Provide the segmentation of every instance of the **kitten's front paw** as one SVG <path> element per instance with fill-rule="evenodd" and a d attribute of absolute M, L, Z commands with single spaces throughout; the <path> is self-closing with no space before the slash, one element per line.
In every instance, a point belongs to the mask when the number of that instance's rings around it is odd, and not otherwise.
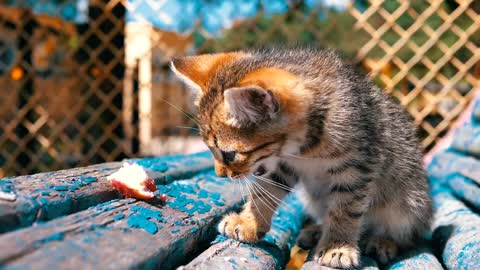
<path fill-rule="evenodd" d="M 373 237 L 375 238 L 370 239 L 368 243 L 367 242 L 366 250 L 365 250 L 367 255 L 372 255 L 379 260 L 381 264 L 386 264 L 397 255 L 398 251 L 398 248 L 396 244 L 392 241 L 387 239 L 379 238 Z"/>
<path fill-rule="evenodd" d="M 242 242 L 255 242 L 258 240 L 257 229 L 258 228 L 256 220 L 252 216 L 240 215 L 236 213 L 232 213 L 225 216 L 219 224 L 218 229 L 220 233 L 226 235 L 227 237 L 235 239 Z"/>
<path fill-rule="evenodd" d="M 329 244 L 325 245 L 321 244 L 316 249 L 315 258 L 321 265 L 334 268 L 355 268 L 359 266 L 360 260 L 360 253 L 358 247 L 352 245 L 346 244 Z"/>

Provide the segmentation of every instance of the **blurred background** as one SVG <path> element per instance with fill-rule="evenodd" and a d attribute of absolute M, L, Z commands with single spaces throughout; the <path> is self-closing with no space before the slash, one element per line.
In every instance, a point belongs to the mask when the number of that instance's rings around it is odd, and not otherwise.
<path fill-rule="evenodd" d="M 415 120 L 425 151 L 431 149 L 469 102 L 479 84 L 480 74 L 480 0 L 359 1 L 339 0 L 120 0 L 1 0 L 0 5 L 0 177 L 73 167 L 132 157 L 194 152 L 205 149 L 188 114 L 194 113 L 190 94 L 169 71 L 168 62 L 172 56 L 241 49 L 276 43 L 295 45 L 307 44 L 322 48 L 335 48 L 362 73 L 370 74 L 374 81 L 403 104 Z"/>

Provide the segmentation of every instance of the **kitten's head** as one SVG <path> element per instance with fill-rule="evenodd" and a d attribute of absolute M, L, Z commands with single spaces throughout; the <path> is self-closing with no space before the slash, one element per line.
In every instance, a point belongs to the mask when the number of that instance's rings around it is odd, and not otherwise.
<path fill-rule="evenodd" d="M 253 174 L 262 175 L 274 169 L 278 160 L 285 148 L 288 135 L 303 125 L 304 106 L 302 106 L 301 85 L 299 78 L 293 74 L 270 63 L 266 59 L 244 52 L 209 54 L 177 58 L 172 61 L 171 68 L 197 95 L 196 105 L 198 106 L 198 122 L 202 137 L 214 156 L 216 173 L 220 176 L 226 176 L 236 178 Z"/>

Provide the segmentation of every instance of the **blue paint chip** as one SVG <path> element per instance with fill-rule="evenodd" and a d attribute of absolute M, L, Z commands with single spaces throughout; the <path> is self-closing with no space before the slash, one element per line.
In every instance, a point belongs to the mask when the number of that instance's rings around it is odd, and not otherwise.
<path fill-rule="evenodd" d="M 69 186 L 65 185 L 57 185 L 59 186 L 54 186 L 53 189 L 57 191 L 67 191 L 69 190 Z"/>
<path fill-rule="evenodd" d="M 174 224 L 176 226 L 180 226 L 184 225 L 182 220 L 177 220 L 179 221 L 175 221 Z"/>
<path fill-rule="evenodd" d="M 165 159 L 163 158 L 148 158 L 144 159 L 136 160 L 135 163 L 145 168 L 149 169 L 153 171 L 159 172 L 163 172 L 167 171 L 169 167 L 168 166 L 162 159 Z"/>
<path fill-rule="evenodd" d="M 49 204 L 49 200 L 43 197 L 41 197 L 37 199 L 40 203 L 42 205 L 47 205 Z"/>
<path fill-rule="evenodd" d="M 79 179 L 80 180 L 85 183 L 89 184 L 97 181 L 97 178 L 96 177 L 80 176 Z"/>
<path fill-rule="evenodd" d="M 125 218 L 125 215 L 123 214 L 119 214 L 113 217 L 114 221 L 117 221 Z"/>
<path fill-rule="evenodd" d="M 71 185 L 73 186 L 69 186 L 68 189 L 70 191 L 74 191 L 80 188 L 77 186 Z"/>
<path fill-rule="evenodd" d="M 44 243 L 52 241 L 58 241 L 63 240 L 63 239 L 65 235 L 63 232 L 56 232 L 58 233 L 54 233 L 49 236 L 48 237 L 43 239 L 42 242 Z"/>
<path fill-rule="evenodd" d="M 200 190 L 199 195 L 198 193 L 198 198 L 207 198 L 209 194 L 206 190 Z"/>
<path fill-rule="evenodd" d="M 146 217 L 147 218 L 152 218 L 160 222 L 164 221 L 164 220 L 160 211 L 154 210 L 136 205 L 133 205 L 130 210 L 137 213 L 142 215 Z"/>
<path fill-rule="evenodd" d="M 170 232 L 173 233 L 175 233 L 173 234 L 180 232 L 180 229 L 174 229 Z"/>
<path fill-rule="evenodd" d="M 160 222 L 165 222 L 164 218 L 161 216 L 161 212 L 157 210 L 153 210 L 142 206 L 135 205 L 129 209 L 133 212 L 129 217 L 127 223 L 130 227 L 139 228 L 144 230 L 151 234 L 154 234 L 158 232 L 158 230 L 162 228 L 162 226 L 158 226 L 153 220 Z"/>
<path fill-rule="evenodd" d="M 210 198 L 214 199 L 215 200 L 219 200 L 221 199 L 221 195 L 218 193 L 214 192 L 210 194 Z"/>
<path fill-rule="evenodd" d="M 155 222 L 149 220 L 144 216 L 140 214 L 136 214 L 129 216 L 127 223 L 130 227 L 136 228 L 140 228 L 151 234 L 154 234 L 158 232 L 158 228 Z"/>
<path fill-rule="evenodd" d="M 101 228 L 99 229 L 103 228 L 103 225 L 99 224 L 92 224 L 89 226 L 89 230 L 96 231 L 94 230 Z"/>
<path fill-rule="evenodd" d="M 14 191 L 14 185 L 12 181 L 3 179 L 0 179 L 0 191 L 6 192 L 9 193 Z"/>
<path fill-rule="evenodd" d="M 230 238 L 228 238 L 224 235 L 219 234 L 211 243 L 211 245 L 218 243 L 223 242 L 229 239 Z"/>
<path fill-rule="evenodd" d="M 217 193 L 211 193 L 206 190 L 201 189 L 196 181 L 192 181 L 192 184 L 174 183 L 166 186 L 162 185 L 159 185 L 158 188 L 160 192 L 165 194 L 170 197 L 173 197 L 173 200 L 168 200 L 167 205 L 173 208 L 184 212 L 191 216 L 195 214 L 204 214 L 210 212 L 212 208 L 212 203 L 218 206 L 223 206 L 225 202 L 218 200 L 222 197 Z M 203 181 L 215 181 L 214 178 L 209 178 L 208 175 L 202 175 Z M 206 202 L 199 199 L 204 199 L 209 197 L 214 198 L 212 201 Z M 192 198 L 186 195 L 187 194 L 196 195 L 196 198 Z"/>
<path fill-rule="evenodd" d="M 111 206 L 111 204 L 112 204 L 119 201 L 119 199 L 114 199 L 97 205 L 95 206 L 89 207 L 89 209 L 96 208 L 94 209 L 102 210 L 102 211 L 107 207 Z M 111 208 L 110 210 L 114 208 L 116 207 Z"/>
<path fill-rule="evenodd" d="M 222 201 L 218 200 L 213 200 L 210 202 L 218 206 L 223 206 L 226 204 Z"/>

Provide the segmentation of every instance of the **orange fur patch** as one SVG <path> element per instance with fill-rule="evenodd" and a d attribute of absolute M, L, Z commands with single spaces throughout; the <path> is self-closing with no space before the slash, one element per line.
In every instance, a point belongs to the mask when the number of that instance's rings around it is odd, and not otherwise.
<path fill-rule="evenodd" d="M 230 52 L 228 53 L 206 54 L 194 56 L 189 56 L 185 57 L 177 58 L 173 60 L 173 64 L 178 71 L 188 78 L 201 87 L 202 91 L 207 91 L 207 83 L 210 77 L 219 69 L 223 66 L 236 60 L 247 55 L 246 53 L 242 52 Z"/>

